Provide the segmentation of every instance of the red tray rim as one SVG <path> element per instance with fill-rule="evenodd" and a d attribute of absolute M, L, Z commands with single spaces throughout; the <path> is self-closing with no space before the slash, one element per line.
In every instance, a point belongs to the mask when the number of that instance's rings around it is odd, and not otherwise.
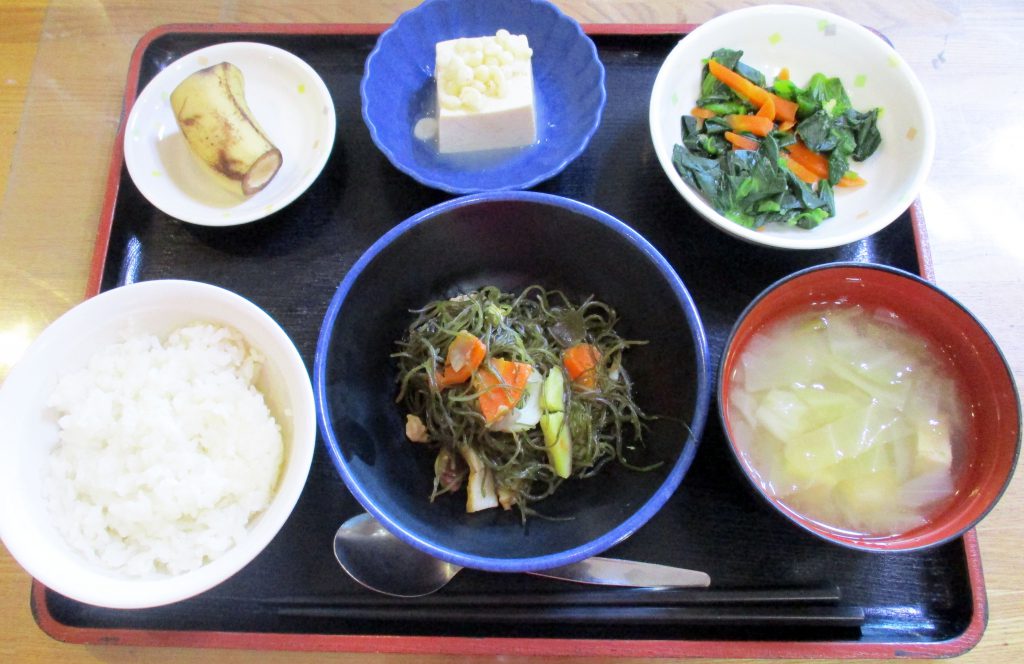
<path fill-rule="evenodd" d="M 320 634 L 84 628 L 63 624 L 50 613 L 46 598 L 46 587 L 33 578 L 30 600 L 31 613 L 41 630 L 55 640 L 71 644 L 276 650 L 479 655 L 559 655 L 623 657 L 815 658 L 819 659 L 906 658 L 954 657 L 965 653 L 980 642 L 988 620 L 988 606 L 977 533 L 972 529 L 962 536 L 972 594 L 972 619 L 959 636 L 943 641 L 910 643 L 898 642 L 810 641 L 792 642 L 759 641 L 485 638 L 442 636 L 421 636 Z M 138 94 L 139 74 L 144 53 L 154 40 L 172 33 L 281 34 L 381 34 L 389 24 L 228 23 L 224 24 L 173 23 L 154 27 L 139 40 L 131 56 L 119 130 L 113 148 L 85 297 L 91 297 L 99 293 L 112 230 L 124 159 L 123 149 L 125 121 Z M 586 33 L 598 35 L 637 35 L 684 34 L 693 30 L 697 24 L 584 24 Z M 921 276 L 931 281 L 935 279 L 921 202 L 916 199 L 909 209 Z"/>

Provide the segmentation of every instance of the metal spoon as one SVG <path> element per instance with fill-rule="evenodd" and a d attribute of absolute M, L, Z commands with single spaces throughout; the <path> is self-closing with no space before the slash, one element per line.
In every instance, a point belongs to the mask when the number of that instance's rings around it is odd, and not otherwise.
<path fill-rule="evenodd" d="M 392 534 L 367 512 L 351 518 L 341 525 L 334 538 L 334 553 L 340 565 L 355 581 L 372 590 L 395 597 L 420 597 L 439 591 L 462 570 L 461 566 L 435 558 L 407 544 Z M 636 587 L 708 587 L 711 578 L 702 572 L 649 563 L 594 557 L 577 563 L 529 573 L 539 576 L 584 583 Z"/>

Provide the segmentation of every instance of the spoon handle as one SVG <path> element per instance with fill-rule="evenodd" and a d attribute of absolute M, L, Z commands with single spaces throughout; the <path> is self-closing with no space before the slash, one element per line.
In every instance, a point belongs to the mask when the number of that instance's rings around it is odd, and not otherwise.
<path fill-rule="evenodd" d="M 598 557 L 591 557 L 576 563 L 532 572 L 533 575 L 581 583 L 633 587 L 706 587 L 710 585 L 710 577 L 704 572 L 651 563 Z"/>

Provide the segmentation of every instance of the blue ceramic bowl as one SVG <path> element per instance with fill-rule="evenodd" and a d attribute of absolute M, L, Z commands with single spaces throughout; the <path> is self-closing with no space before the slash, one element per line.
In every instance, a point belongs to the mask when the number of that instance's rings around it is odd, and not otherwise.
<path fill-rule="evenodd" d="M 584 150 L 599 124 L 606 99 L 605 74 L 594 45 L 576 22 L 546 0 L 429 0 L 400 16 L 380 38 L 368 58 L 361 86 L 362 114 L 375 144 L 397 168 L 427 186 L 455 193 L 528 188 L 559 173 Z M 434 141 L 416 139 L 412 131 L 419 118 L 434 115 L 435 94 L 433 74 L 436 42 L 455 38 L 492 35 L 501 28 L 527 36 L 532 47 L 538 142 L 522 149 L 457 155 L 439 155 Z"/>
<path fill-rule="evenodd" d="M 495 571 L 530 571 L 561 565 L 596 555 L 636 531 L 664 505 L 683 479 L 695 455 L 710 404 L 709 350 L 703 326 L 691 297 L 673 269 L 649 243 L 622 222 L 589 206 L 556 196 L 531 192 L 492 192 L 463 197 L 437 205 L 399 224 L 376 242 L 346 274 L 328 308 L 317 345 L 314 366 L 314 383 L 319 425 L 330 456 L 349 490 L 367 510 L 400 538 L 434 556 L 464 566 Z M 397 369 L 389 357 L 414 315 L 409 312 L 429 302 L 490 284 L 514 293 L 533 283 L 564 291 L 577 302 L 590 294 L 614 307 L 620 315 L 617 331 L 626 338 L 645 339 L 650 343 L 629 349 L 626 359 L 638 404 L 648 413 L 661 416 L 644 435 L 650 458 L 665 462 L 658 469 L 646 472 L 631 471 L 612 461 L 594 479 L 566 481 L 553 495 L 533 506 L 556 519 L 530 518 L 524 526 L 517 510 L 494 509 L 467 515 L 463 493 L 429 502 L 433 481 L 433 452 L 410 443 L 404 435 L 404 413 L 395 402 Z M 574 251 L 565 251 L 566 237 L 575 238 Z M 517 251 L 507 251 L 514 239 Z"/>

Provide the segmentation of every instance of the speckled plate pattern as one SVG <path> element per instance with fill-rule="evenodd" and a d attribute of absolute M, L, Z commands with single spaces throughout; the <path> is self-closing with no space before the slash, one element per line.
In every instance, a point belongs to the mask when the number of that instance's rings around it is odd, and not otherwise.
<path fill-rule="evenodd" d="M 605 72 L 594 45 L 575 21 L 545 0 L 429 0 L 400 16 L 381 36 L 367 60 L 361 88 L 363 118 L 376 145 L 397 168 L 422 184 L 453 193 L 524 189 L 555 176 L 583 152 L 598 127 L 606 100 Z M 419 119 L 435 115 L 434 70 L 435 44 L 447 39 L 493 35 L 501 28 L 527 36 L 531 47 L 538 137 L 535 143 L 520 149 L 453 155 L 440 155 L 435 141 L 417 139 L 412 131 Z"/>
<path fill-rule="evenodd" d="M 649 113 L 652 140 L 659 161 L 670 181 L 697 213 L 727 233 L 753 243 L 789 249 L 818 249 L 844 245 L 871 235 L 899 217 L 913 201 L 927 176 L 934 155 L 935 131 L 931 109 L 924 90 L 906 61 L 879 35 L 843 17 L 816 9 L 794 6 L 768 5 L 729 12 L 701 25 L 684 37 L 668 56 L 654 84 Z M 803 87 L 815 72 L 841 79 L 855 109 L 865 111 L 879 106 L 882 110 L 878 123 L 883 142 L 876 153 L 863 162 L 852 162 L 851 167 L 869 183 L 865 187 L 836 191 L 836 215 L 811 231 L 772 223 L 758 230 L 746 228 L 719 213 L 678 175 L 671 161 L 673 146 L 680 142 L 680 116 L 691 113 L 699 96 L 703 60 L 720 47 L 744 51 L 742 62 L 761 71 L 770 84 L 784 67 L 789 69 L 791 81 Z"/>

